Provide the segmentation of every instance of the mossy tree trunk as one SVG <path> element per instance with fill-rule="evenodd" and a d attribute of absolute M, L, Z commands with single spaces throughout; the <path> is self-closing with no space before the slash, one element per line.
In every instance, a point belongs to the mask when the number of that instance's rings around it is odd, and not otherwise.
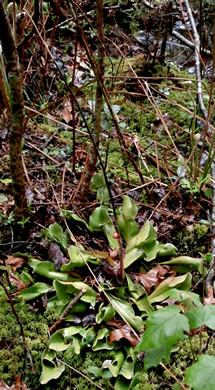
<path fill-rule="evenodd" d="M 102 101 L 102 91 L 98 83 L 97 85 L 96 94 L 95 109 L 94 132 L 93 131 L 94 143 L 90 151 L 90 155 L 87 169 L 84 177 L 80 195 L 82 201 L 86 196 L 89 190 L 91 179 L 94 173 L 97 160 L 97 153 L 99 146 L 100 137 L 101 129 Z M 97 63 L 98 71 L 100 74 L 102 81 L 104 74 L 104 44 L 103 46 L 104 41 L 103 20 L 103 0 L 96 0 L 97 25 L 98 43 L 98 59 Z"/>
<path fill-rule="evenodd" d="M 22 85 L 22 78 L 20 69 L 18 53 L 14 41 L 9 20 L 4 10 L 3 0 L 0 0 L 0 39 L 4 56 L 7 64 L 7 71 L 10 94 L 9 99 L 11 127 L 10 125 L 9 143 L 10 165 L 12 181 L 15 206 L 15 216 L 17 220 L 21 220 L 27 213 L 27 200 L 25 190 L 24 174 L 21 157 L 22 149 L 22 141 L 24 133 L 24 103 Z"/>

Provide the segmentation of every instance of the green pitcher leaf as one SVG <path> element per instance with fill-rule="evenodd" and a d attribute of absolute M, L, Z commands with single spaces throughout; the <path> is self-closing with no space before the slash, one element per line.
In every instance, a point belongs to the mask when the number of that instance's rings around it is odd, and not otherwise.
<path fill-rule="evenodd" d="M 135 218 L 138 212 L 138 209 L 134 200 L 128 196 L 126 195 L 124 195 L 122 196 L 123 200 L 123 204 L 121 213 L 125 215 L 128 219 L 133 218 Z"/>
<path fill-rule="evenodd" d="M 124 355 L 121 351 L 117 351 L 115 354 L 115 358 L 114 359 L 109 366 L 109 369 L 111 373 L 114 377 L 117 377 L 122 366 L 124 359 Z"/>
<path fill-rule="evenodd" d="M 90 217 L 89 224 L 91 231 L 100 231 L 104 225 L 111 222 L 111 219 L 107 211 L 106 207 L 100 206 L 101 207 L 97 207 L 91 215 Z"/>
<path fill-rule="evenodd" d="M 196 269 L 197 270 L 202 274 L 203 272 L 203 260 L 199 258 L 194 258 L 187 256 L 181 256 L 177 257 L 168 261 L 160 263 L 161 264 L 170 265 L 174 266 L 173 268 L 178 272 L 183 273 L 185 272 L 189 272 Z"/>
<path fill-rule="evenodd" d="M 127 268 L 137 260 L 143 257 L 144 252 L 143 248 L 134 248 L 127 253 L 126 253 L 123 260 L 124 264 L 124 265 L 125 270 Z"/>
<path fill-rule="evenodd" d="M 89 231 L 89 226 L 85 220 L 81 218 L 76 214 L 69 210 L 63 210 L 63 212 L 62 212 L 64 216 L 68 219 L 72 219 L 78 221 L 76 222 L 80 222 L 84 224 Z"/>
<path fill-rule="evenodd" d="M 52 280 L 56 280 L 67 281 L 73 279 L 68 275 L 65 273 L 58 271 L 55 270 L 54 264 L 49 261 L 42 261 L 35 259 L 30 259 L 28 263 L 33 269 L 35 273 Z"/>
<path fill-rule="evenodd" d="M 61 270 L 64 271 L 68 271 L 74 269 L 72 268 L 77 268 L 86 266 L 86 263 L 89 262 L 95 264 L 101 264 L 100 260 L 98 260 L 96 256 L 93 255 L 90 251 L 86 251 L 82 245 L 71 245 L 68 249 L 68 253 L 70 258 L 70 262 L 61 266 Z"/>
<path fill-rule="evenodd" d="M 8 199 L 4 194 L 0 194 L 0 203 L 3 203 L 8 201 Z"/>
<path fill-rule="evenodd" d="M 173 288 L 181 289 L 186 291 L 190 289 L 192 277 L 190 273 L 176 277 L 171 277 L 167 278 L 162 282 L 159 285 L 155 290 L 149 297 L 148 295 L 148 299 L 151 304 L 156 302 L 160 302 L 168 297 L 168 291 Z"/>
<path fill-rule="evenodd" d="M 149 301 L 147 296 L 143 297 L 137 300 L 135 300 L 135 303 L 140 311 L 143 312 L 149 313 L 153 311 L 154 310 Z"/>
<path fill-rule="evenodd" d="M 145 359 L 144 358 L 145 369 L 158 365 L 162 359 L 169 359 L 172 347 L 180 340 L 184 340 L 184 331 L 189 332 L 189 324 L 188 320 L 185 316 L 180 313 L 180 309 L 176 306 L 169 306 L 166 308 L 157 310 L 156 312 L 150 313 L 148 318 L 146 322 L 146 329 L 142 337 L 142 339 L 135 349 L 135 350 L 139 352 L 143 351 L 147 351 Z"/>
<path fill-rule="evenodd" d="M 98 231 L 103 230 L 103 231 L 107 238 L 112 249 L 117 249 L 119 248 L 119 244 L 117 239 L 113 238 L 114 233 L 116 233 L 116 231 L 114 227 L 113 222 L 109 215 L 106 207 L 102 206 L 98 207 L 97 207 L 91 215 L 90 217 L 89 226 L 91 231 Z"/>
<path fill-rule="evenodd" d="M 111 303 L 118 314 L 122 316 L 132 327 L 138 331 L 139 331 L 144 327 L 144 323 L 140 316 L 135 316 L 135 315 L 134 311 L 130 303 L 115 297 L 111 294 L 106 292 L 109 298 Z"/>
<path fill-rule="evenodd" d="M 126 195 L 124 195 L 123 198 L 123 206 L 120 214 L 117 221 L 118 227 L 121 234 L 125 240 L 127 242 L 131 240 L 132 238 L 138 234 L 139 230 L 138 226 L 134 219 L 136 217 L 137 213 L 137 207 L 133 199 L 132 199 Z"/>
<path fill-rule="evenodd" d="M 37 282 L 32 286 L 23 290 L 19 293 L 19 296 L 23 298 L 26 301 L 28 301 L 36 298 L 48 292 L 52 289 L 52 287 L 46 284 L 41 282 Z"/>
<path fill-rule="evenodd" d="M 100 204 L 102 204 L 102 203 L 106 205 L 108 205 L 109 201 L 109 192 L 106 186 L 101 186 L 103 187 L 99 187 L 97 191 L 96 198 L 96 199 L 100 201 Z"/>
<path fill-rule="evenodd" d="M 114 388 L 114 390 L 129 390 L 130 385 L 130 381 L 127 381 L 122 378 L 119 376 L 118 375 Z"/>
<path fill-rule="evenodd" d="M 145 261 L 150 261 L 154 260 L 157 256 L 159 251 L 160 245 L 158 241 L 153 241 L 145 244 L 143 244 L 144 256 L 143 256 Z"/>
<path fill-rule="evenodd" d="M 119 374 L 127 379 L 131 379 L 133 377 L 134 373 L 135 364 L 137 359 L 137 355 L 134 350 L 135 349 L 132 348 L 128 349 L 127 355 L 123 363 Z"/>
<path fill-rule="evenodd" d="M 51 225 L 50 225 L 48 229 L 48 234 L 50 238 L 54 241 L 58 242 L 62 247 L 65 250 L 67 247 L 70 241 L 70 237 L 69 237 L 68 233 L 64 232 L 62 228 L 59 224 L 55 223 Z"/>
<path fill-rule="evenodd" d="M 65 369 L 65 367 L 63 364 L 57 365 L 54 360 L 55 360 L 55 356 L 53 352 L 52 351 L 48 351 L 43 355 L 42 360 L 42 372 L 40 378 L 40 383 L 43 385 L 49 382 L 50 380 L 59 378 L 62 373 Z"/>
<path fill-rule="evenodd" d="M 92 348 L 93 351 L 103 350 L 103 349 L 107 350 L 111 350 L 115 348 L 115 347 L 114 343 L 110 344 L 109 341 L 109 335 L 110 331 L 106 328 L 100 328 L 98 332 L 93 345 Z"/>
<path fill-rule="evenodd" d="M 109 304 L 108 306 L 104 306 L 104 302 L 103 304 L 102 302 L 99 308 L 98 312 L 96 316 L 96 321 L 99 325 L 102 321 L 108 321 L 113 319 L 115 315 L 115 311 L 113 307 Z"/>
<path fill-rule="evenodd" d="M 82 282 L 63 282 L 55 280 L 53 284 L 57 294 L 58 299 L 63 302 L 67 302 L 71 299 L 71 295 L 75 295 L 75 296 L 81 291 L 79 290 L 85 289 L 86 293 L 79 300 L 84 302 L 89 303 L 93 306 L 95 305 L 96 299 L 96 293 L 91 287 L 86 284 Z"/>
<path fill-rule="evenodd" d="M 128 274 L 125 274 L 125 276 L 127 280 L 128 289 L 131 297 L 135 299 L 136 300 L 140 298 L 141 296 L 146 295 L 146 292 L 144 288 L 141 284 L 135 284 L 131 279 Z"/>
<path fill-rule="evenodd" d="M 51 335 L 48 346 L 49 346 L 49 349 L 56 351 L 63 351 L 67 349 L 70 345 L 70 344 L 68 341 L 68 339 L 72 337 L 73 335 L 80 334 L 80 331 L 84 329 L 83 328 L 82 326 L 70 326 L 72 327 L 67 327 L 67 328 L 56 331 L 53 335 Z"/>
<path fill-rule="evenodd" d="M 50 235 L 51 238 L 55 238 L 61 236 L 63 234 L 63 230 L 61 226 L 59 224 L 55 223 L 53 224 L 51 224 L 48 229 L 48 231 Z"/>
<path fill-rule="evenodd" d="M 193 390 L 214 390 L 215 378 L 215 357 L 213 356 L 205 355 L 201 355 L 196 363 L 192 365 L 192 366 L 188 368 L 185 378 L 185 383 L 191 385 Z"/>
<path fill-rule="evenodd" d="M 110 247 L 113 249 L 117 249 L 119 248 L 119 244 L 118 240 L 113 237 L 113 236 L 116 232 L 115 228 L 113 224 L 112 219 L 111 222 L 104 225 L 102 229 L 107 238 L 109 242 Z"/>
<path fill-rule="evenodd" d="M 159 253 L 158 251 L 158 256 L 161 257 L 167 256 L 174 255 L 177 250 L 177 249 L 174 245 L 170 243 L 165 243 L 167 244 L 160 244 Z"/>
<path fill-rule="evenodd" d="M 137 235 L 139 230 L 138 227 L 137 223 L 132 219 L 127 219 L 125 215 L 121 214 L 118 218 L 117 222 L 120 233 L 125 240 L 126 242 L 130 241 L 133 237 Z"/>
<path fill-rule="evenodd" d="M 143 244 L 147 242 L 148 243 L 155 241 L 156 241 L 156 232 L 152 224 L 148 221 L 146 221 L 144 225 L 138 234 L 131 239 L 128 243 L 126 249 L 126 253 L 130 252 L 133 248 L 138 248 L 142 246 L 143 246 Z"/>

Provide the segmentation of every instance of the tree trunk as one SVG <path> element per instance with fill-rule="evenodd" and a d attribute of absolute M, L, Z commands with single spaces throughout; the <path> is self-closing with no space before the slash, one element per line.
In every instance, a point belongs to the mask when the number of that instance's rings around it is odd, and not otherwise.
<path fill-rule="evenodd" d="M 0 40 L 2 45 L 3 53 L 5 57 L 7 65 L 7 71 L 10 94 L 9 99 L 11 122 L 9 138 L 9 143 L 10 165 L 12 181 L 15 206 L 15 216 L 17 220 L 21 220 L 27 213 L 27 200 L 25 190 L 24 174 L 21 157 L 22 149 L 22 141 L 24 133 L 24 103 L 22 85 L 22 79 L 19 62 L 18 53 L 14 41 L 9 20 L 4 10 L 3 1 L 0 0 Z"/>

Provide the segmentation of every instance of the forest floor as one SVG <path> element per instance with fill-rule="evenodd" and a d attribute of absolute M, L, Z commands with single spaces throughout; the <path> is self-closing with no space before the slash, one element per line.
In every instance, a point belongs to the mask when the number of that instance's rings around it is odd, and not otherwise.
<path fill-rule="evenodd" d="M 196 103 L 197 89 L 194 74 L 180 64 L 171 62 L 168 53 L 165 60 L 159 57 L 159 50 L 150 42 L 159 34 L 156 27 L 148 32 L 147 51 L 120 22 L 117 12 L 113 14 L 105 8 L 105 85 L 123 140 L 122 144 L 106 101 L 102 113 L 102 130 L 99 151 L 106 178 L 98 161 L 87 198 L 83 200 L 79 196 L 88 160 L 91 141 L 83 116 L 93 133 L 96 82 L 89 58 L 72 25 L 62 15 L 53 28 L 53 19 L 47 17 L 45 28 L 47 32 L 45 40 L 35 39 L 35 44 L 26 48 L 23 65 L 26 128 L 22 154 L 30 216 L 16 223 L 14 217 L 14 205 L 9 166 L 8 134 L 9 122 L 4 110 L 0 118 L 0 265 L 1 271 L 0 304 L 0 389 L 113 389 L 119 390 L 190 389 L 189 381 L 185 382 L 186 369 L 197 361 L 200 354 L 214 355 L 213 324 L 190 327 L 172 341 L 166 337 L 168 347 L 149 345 L 143 338 L 145 328 L 150 330 L 150 320 L 160 309 L 175 310 L 173 317 L 182 316 L 204 304 L 214 304 L 213 291 L 205 289 L 205 283 L 212 260 L 213 222 L 211 218 L 213 202 L 213 183 L 206 162 L 213 141 L 207 138 L 203 147 L 195 141 L 205 128 L 205 121 Z M 86 2 L 90 15 L 83 27 L 96 60 L 96 33 L 92 26 L 95 21 L 95 13 Z M 206 76 L 203 80 L 204 97 L 209 93 L 210 81 Z M 80 113 L 67 86 L 72 87 L 81 109 Z M 214 131 L 214 112 L 211 117 L 211 126 Z M 49 57 L 46 44 L 50 47 L 53 56 Z M 138 347 L 142 339 L 145 347 Z M 122 262 L 125 272 L 122 276 Z"/>

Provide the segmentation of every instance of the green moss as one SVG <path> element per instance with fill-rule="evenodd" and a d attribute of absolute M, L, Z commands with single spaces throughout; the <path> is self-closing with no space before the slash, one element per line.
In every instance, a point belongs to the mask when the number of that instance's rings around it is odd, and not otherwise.
<path fill-rule="evenodd" d="M 181 254 L 185 254 L 191 256 L 197 256 L 201 253 L 205 254 L 206 253 L 208 252 L 209 248 L 209 228 L 205 225 L 201 224 L 197 224 L 195 225 L 189 226 L 177 234 L 175 238 L 173 236 L 173 241 L 174 245 L 178 248 L 178 252 Z"/>
<path fill-rule="evenodd" d="M 20 328 L 11 310 L 11 308 L 8 302 L 2 301 L 0 304 L 0 317 L 1 321 L 0 334 L 0 377 L 10 386 L 14 381 L 14 376 L 22 374 L 22 378 L 25 383 L 32 386 L 38 385 L 41 368 L 41 356 L 47 345 L 48 341 L 48 334 L 47 334 L 49 323 L 52 324 L 55 320 L 53 314 L 36 314 L 35 312 L 28 310 L 28 306 L 23 303 L 15 303 L 15 308 L 24 327 L 25 336 L 33 361 L 36 374 L 33 375 L 30 368 L 28 357 L 26 357 L 22 338 L 20 334 Z"/>

